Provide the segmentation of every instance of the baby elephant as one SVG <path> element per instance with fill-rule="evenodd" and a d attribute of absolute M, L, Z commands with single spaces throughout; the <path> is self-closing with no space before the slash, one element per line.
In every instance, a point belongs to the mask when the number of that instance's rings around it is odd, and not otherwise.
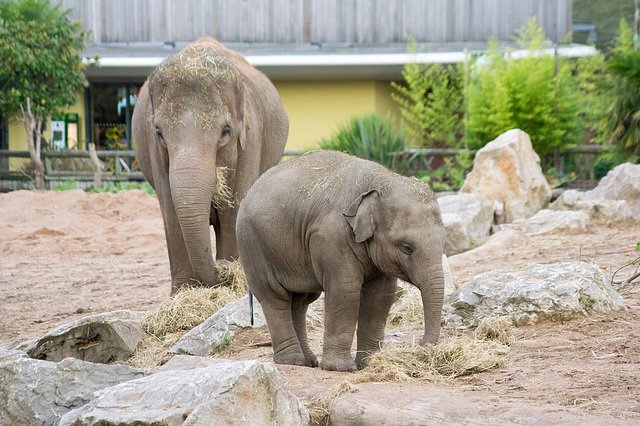
<path fill-rule="evenodd" d="M 317 367 L 318 361 L 308 345 L 306 329 L 307 306 L 325 292 L 325 330 L 321 367 L 327 370 L 350 371 L 363 366 L 366 357 L 379 349 L 384 336 L 386 319 L 394 299 L 397 278 L 413 283 L 421 290 L 426 331 L 420 344 L 435 343 L 439 337 L 444 288 L 442 263 L 445 235 L 436 198 L 428 185 L 416 179 L 400 176 L 375 163 L 333 151 L 317 151 L 273 167 L 255 182 L 240 205 L 237 222 L 238 249 L 250 288 L 262 306 L 272 340 L 275 363 Z M 350 350 L 357 323 L 357 355 L 354 363 Z"/>

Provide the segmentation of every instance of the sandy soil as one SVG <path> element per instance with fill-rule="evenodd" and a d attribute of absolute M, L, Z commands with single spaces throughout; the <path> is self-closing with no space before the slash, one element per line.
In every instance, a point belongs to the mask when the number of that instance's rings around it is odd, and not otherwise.
<path fill-rule="evenodd" d="M 139 191 L 124 191 L 117 194 L 90 194 L 78 191 L 40 193 L 19 191 L 0 195 L 0 347 L 12 347 L 20 342 L 38 337 L 55 326 L 92 313 L 121 309 L 148 310 L 169 297 L 170 279 L 162 221 L 156 198 Z M 621 291 L 629 310 L 605 315 L 598 315 L 563 323 L 546 323 L 519 329 L 517 342 L 511 351 L 508 368 L 458 379 L 446 387 L 469 400 L 495 407 L 524 403 L 551 412 L 591 415 L 632 423 L 640 422 L 640 283 Z M 531 237 L 505 232 L 498 233 L 485 245 L 474 251 L 449 258 L 456 284 L 461 284 L 476 274 L 498 268 L 514 270 L 531 264 L 584 260 L 597 263 L 609 273 L 636 256 L 629 252 L 640 239 L 640 223 L 592 224 L 587 233 L 575 235 L 562 234 Z M 304 398 L 321 396 L 328 389 L 348 377 L 348 373 L 334 373 L 315 369 L 280 366 L 293 392 Z M 242 332 L 222 355 L 237 359 L 271 360 L 271 348 L 259 345 L 269 340 L 266 328 Z M 320 354 L 322 329 L 311 330 L 312 348 Z M 404 332 L 404 340 L 420 333 L 403 330 L 388 330 Z M 425 392 L 433 392 L 433 386 L 424 385 Z M 622 276 L 633 273 L 629 268 Z"/>

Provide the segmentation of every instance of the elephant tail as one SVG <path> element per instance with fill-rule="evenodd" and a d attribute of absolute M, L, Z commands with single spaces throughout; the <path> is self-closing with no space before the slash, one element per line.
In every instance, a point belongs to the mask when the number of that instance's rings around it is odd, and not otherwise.
<path fill-rule="evenodd" d="M 250 289 L 248 289 L 249 302 L 250 318 L 250 323 L 252 327 L 254 324 L 254 312 L 253 295 Z"/>

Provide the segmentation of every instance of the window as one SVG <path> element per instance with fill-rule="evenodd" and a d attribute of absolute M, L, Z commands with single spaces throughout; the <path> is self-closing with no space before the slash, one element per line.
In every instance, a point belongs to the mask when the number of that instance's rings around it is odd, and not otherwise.
<path fill-rule="evenodd" d="M 93 139 L 97 150 L 121 150 L 132 149 L 131 119 L 141 84 L 92 84 L 90 94 L 91 98 L 93 126 Z"/>

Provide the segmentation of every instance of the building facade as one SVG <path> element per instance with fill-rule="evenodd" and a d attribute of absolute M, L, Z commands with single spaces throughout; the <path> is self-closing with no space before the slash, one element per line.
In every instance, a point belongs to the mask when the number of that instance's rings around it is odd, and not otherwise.
<path fill-rule="evenodd" d="M 77 149 L 85 149 L 87 140 L 95 142 L 98 149 L 131 149 L 131 117 L 140 87 L 149 73 L 165 58 L 201 36 L 212 36 L 243 55 L 274 82 L 290 119 L 290 131 L 287 149 L 296 150 L 311 148 L 349 118 L 374 111 L 398 114 L 391 97 L 390 81 L 400 81 L 402 66 L 409 61 L 450 63 L 463 62 L 469 53 L 484 50 L 490 35 L 509 43 L 517 29 L 533 15 L 552 41 L 559 42 L 571 28 L 572 0 L 186 0 L 61 0 L 63 7 L 73 9 L 69 18 L 80 21 L 90 36 L 86 56 L 100 56 L 99 65 L 88 67 L 86 73 L 89 86 L 67 113 L 77 118 Z M 22 123 L 5 120 L 0 128 L 0 149 L 27 150 L 26 136 Z M 421 53 L 412 55 L 406 52 L 406 35 L 412 35 L 419 42 Z M 49 122 L 48 133 L 63 125 Z"/>

